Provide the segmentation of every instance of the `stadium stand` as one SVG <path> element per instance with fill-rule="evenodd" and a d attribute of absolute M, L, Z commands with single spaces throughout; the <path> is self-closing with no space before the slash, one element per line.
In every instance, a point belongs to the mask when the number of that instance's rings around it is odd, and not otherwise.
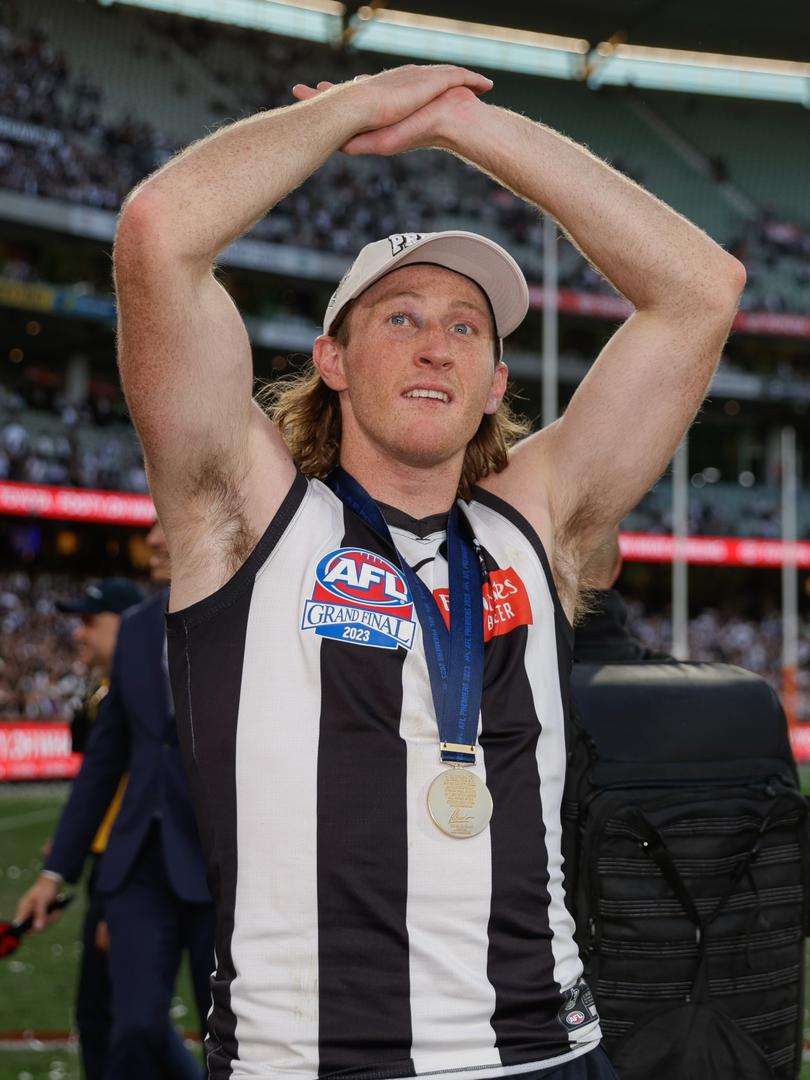
<path fill-rule="evenodd" d="M 104 398 L 89 402 L 80 409 L 56 396 L 49 409 L 29 407 L 21 395 L 0 387 L 0 479 L 44 484 L 140 492 L 147 492 L 147 486 L 140 447 L 131 425 L 112 416 L 109 400 Z"/>
<path fill-rule="evenodd" d="M 781 615 L 777 612 L 765 613 L 756 621 L 733 613 L 708 608 L 689 621 L 689 650 L 692 661 L 718 661 L 734 664 L 762 675 L 779 691 L 781 687 L 780 673 L 782 638 Z M 628 626 L 647 647 L 666 654 L 671 649 L 671 623 L 668 615 L 647 613 L 639 601 L 630 602 Z M 805 619 L 800 629 L 799 674 L 799 703 L 798 719 L 802 722 L 810 722 L 810 620 Z"/>
<path fill-rule="evenodd" d="M 51 200 L 115 212 L 129 189 L 178 147 L 233 117 L 289 102 L 292 83 L 317 78 L 344 79 L 391 64 L 390 58 L 335 53 L 324 47 L 206 22 L 70 0 L 0 0 L 0 191 L 22 193 L 36 206 Z M 606 88 L 595 93 L 581 84 L 498 73 L 493 98 L 558 126 L 619 166 L 713 234 L 746 262 L 750 281 L 741 305 L 748 311 L 810 313 L 810 209 L 801 180 L 810 165 L 806 110 L 791 106 Z M 333 159 L 253 230 L 252 238 L 284 246 L 299 261 L 312 252 L 344 260 L 362 244 L 390 232 L 447 227 L 468 228 L 490 235 L 512 250 L 533 282 L 543 280 L 543 229 L 537 213 L 448 155 L 421 151 L 398 159 Z M 34 391 L 21 379 L 4 378 L 0 390 L 0 479 L 145 492 L 146 483 L 140 451 L 120 400 L 69 401 L 58 388 Z M 761 338 L 735 348 L 722 367 L 757 410 L 745 422 L 764 427 L 763 442 L 788 416 L 801 429 L 794 402 L 810 400 L 807 350 L 789 345 L 776 351 Z M 34 239 L 0 240 L 0 281 L 62 286 L 105 302 L 108 323 L 112 316 L 108 258 L 102 247 L 56 239 L 41 228 Z M 772 465 L 736 484 L 736 469 L 724 469 L 722 480 L 691 488 L 689 528 L 696 535 L 778 537 L 780 529 L 778 479 Z M 282 321 L 297 341 L 312 338 L 318 294 L 298 292 L 292 272 L 285 288 L 267 288 L 267 273 L 241 274 L 227 266 L 224 277 L 246 316 Z M 756 623 L 725 613 L 693 630 L 695 648 L 721 648 L 723 660 L 765 665 L 777 681 L 778 646 L 768 628 L 766 645 L 757 645 Z M 630 531 L 665 533 L 671 530 L 671 493 L 665 479 L 624 523 Z M 560 286 L 595 294 L 612 292 L 566 240 L 559 241 Z M 597 327 L 582 337 L 564 327 L 562 379 L 571 385 L 566 363 L 581 377 L 601 334 Z M 655 647 L 666 648 L 666 619 L 649 614 L 643 624 Z M 810 493 L 804 487 L 799 502 L 799 537 L 810 538 Z M 747 625 L 755 644 L 736 646 Z M 695 456 L 711 463 L 713 449 L 703 447 Z M 695 441 L 706 440 L 709 424 L 696 429 Z M 532 350 L 535 363 L 539 340 L 518 345 Z M 716 430 L 714 440 L 737 438 Z M 17 709 L 38 709 L 26 699 Z M 806 688 L 802 713 L 809 719 Z"/>
<path fill-rule="evenodd" d="M 0 52 L 5 60 L 0 93 L 0 187 L 117 210 L 126 192 L 177 147 L 229 118 L 290 101 L 290 84 L 316 75 L 337 80 L 384 66 L 385 58 L 337 57 L 325 48 L 205 23 L 129 10 L 31 0 L 20 6 L 6 0 L 0 8 Z M 810 311 L 804 273 L 775 234 L 784 223 L 768 218 L 771 201 L 782 205 L 781 185 L 788 187 L 786 206 L 802 205 L 792 170 L 778 168 L 785 153 L 784 126 L 794 122 L 800 108 L 780 107 L 778 129 L 765 140 L 781 147 L 764 179 L 750 183 L 731 147 L 711 148 L 708 132 L 721 121 L 711 112 L 691 143 L 663 113 L 669 108 L 689 109 L 688 98 L 672 106 L 633 91 L 601 90 L 598 113 L 591 108 L 594 94 L 582 85 L 498 74 L 493 98 L 545 119 L 614 162 L 743 256 L 750 254 L 753 283 L 745 305 L 766 310 Z M 438 215 L 446 227 L 474 228 L 510 246 L 531 278 L 542 279 L 542 234 L 536 215 L 474 171 L 443 155 L 422 151 L 400 159 L 331 161 L 252 234 L 263 239 L 343 254 L 387 232 L 430 228 Z M 561 246 L 561 284 L 593 291 L 610 291 L 564 240 Z M 796 218 L 798 244 L 808 245 L 807 221 Z M 740 172 L 746 193 L 729 183 L 728 171 Z"/>
<path fill-rule="evenodd" d="M 56 599 L 81 591 L 88 582 L 66 574 L 30 574 L 19 571 L 0 575 L 0 715 L 46 720 L 69 717 L 83 696 L 88 675 L 82 664 L 76 660 L 70 637 L 75 620 L 56 611 Z M 780 681 L 781 622 L 778 613 L 766 614 L 757 621 L 728 611 L 706 609 L 689 622 L 689 637 L 692 660 L 730 662 L 764 675 L 778 689 Z M 664 653 L 671 647 L 671 626 L 668 616 L 646 611 L 639 600 L 629 602 L 631 630 L 649 647 Z M 801 718 L 810 722 L 810 621 L 804 620 L 800 658 Z"/>
<path fill-rule="evenodd" d="M 71 636 L 74 622 L 57 612 L 55 605 L 58 598 L 76 594 L 77 582 L 73 576 L 45 574 L 34 576 L 21 571 L 0 574 L 0 714 L 5 718 L 22 717 L 28 719 L 50 720 L 68 717 L 84 698 L 89 674 L 76 658 Z"/>

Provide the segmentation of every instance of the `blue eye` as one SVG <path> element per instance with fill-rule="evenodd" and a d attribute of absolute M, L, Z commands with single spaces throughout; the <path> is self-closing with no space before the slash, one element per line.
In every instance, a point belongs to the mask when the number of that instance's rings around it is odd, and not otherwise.
<path fill-rule="evenodd" d="M 463 323 L 456 323 L 453 327 L 454 332 L 462 334 L 463 336 L 467 336 L 473 333 L 473 328 L 469 324 Z"/>
<path fill-rule="evenodd" d="M 403 313 L 395 313 L 389 316 L 389 320 L 393 325 L 400 326 L 405 325 L 408 317 Z"/>

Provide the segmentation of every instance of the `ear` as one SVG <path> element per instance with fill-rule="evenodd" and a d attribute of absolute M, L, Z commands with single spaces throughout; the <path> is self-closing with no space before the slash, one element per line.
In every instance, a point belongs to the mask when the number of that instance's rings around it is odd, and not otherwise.
<path fill-rule="evenodd" d="M 336 391 L 346 390 L 347 386 L 344 372 L 343 359 L 343 348 L 333 336 L 321 335 L 314 341 L 312 354 L 313 362 L 325 384 L 330 388 Z"/>
<path fill-rule="evenodd" d="M 491 385 L 489 394 L 484 409 L 485 414 L 494 414 L 499 407 L 506 391 L 508 379 L 508 369 L 506 364 L 499 360 L 496 366 Z"/>

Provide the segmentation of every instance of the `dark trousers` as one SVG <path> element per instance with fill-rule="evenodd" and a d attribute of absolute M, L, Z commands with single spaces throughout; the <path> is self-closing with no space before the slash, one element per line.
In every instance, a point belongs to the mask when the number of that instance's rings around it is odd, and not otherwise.
<path fill-rule="evenodd" d="M 182 951 L 188 950 L 201 1033 L 210 1005 L 209 977 L 214 965 L 214 904 L 195 904 L 180 900 L 173 891 L 165 869 L 158 824 L 154 824 L 122 889 L 106 898 L 105 912 L 110 932 L 109 968 L 112 987 L 113 1025 L 106 1080 L 142 1080 L 146 1077 L 170 1080 L 198 1080 L 204 1074 L 201 1066 L 179 1045 L 168 1015 Z"/>
<path fill-rule="evenodd" d="M 103 899 L 95 889 L 97 858 L 92 868 L 88 882 L 88 905 L 82 930 L 82 947 L 76 1003 L 76 1023 L 79 1036 L 82 1062 L 85 1080 L 103 1080 L 106 1064 L 112 1021 L 110 1005 L 111 992 L 106 954 L 97 949 L 95 943 L 96 928 L 103 915 Z"/>
<path fill-rule="evenodd" d="M 558 1068 L 531 1075 L 532 1080 L 619 1080 L 611 1065 L 603 1048 L 599 1047 Z"/>

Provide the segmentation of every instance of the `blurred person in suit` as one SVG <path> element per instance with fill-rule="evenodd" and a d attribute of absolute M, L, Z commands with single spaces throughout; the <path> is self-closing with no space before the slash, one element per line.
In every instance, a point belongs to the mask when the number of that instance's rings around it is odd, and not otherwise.
<path fill-rule="evenodd" d="M 183 949 L 188 951 L 201 1031 L 209 1006 L 208 978 L 213 966 L 214 910 L 206 882 L 204 863 L 179 752 L 166 666 L 164 618 L 171 569 L 161 527 L 156 524 L 149 533 L 151 579 L 162 588 L 123 616 L 112 663 L 110 685 L 89 738 L 83 763 L 62 816 L 42 873 L 17 904 L 16 919 L 34 916 L 34 929 L 41 930 L 54 918 L 46 910 L 63 882 L 78 879 L 94 837 L 123 775 L 129 774 L 122 801 L 97 872 L 97 888 L 104 901 L 104 914 L 109 932 L 108 964 L 111 987 L 112 1029 L 103 1080 L 123 1080 L 165 1077 L 180 1080 L 199 1080 L 201 1068 L 181 1044 L 168 1017 L 172 994 Z"/>
<path fill-rule="evenodd" d="M 101 1080 L 106 1061 L 112 1019 L 110 1007 L 111 992 L 106 957 L 106 929 L 103 922 L 103 898 L 97 888 L 98 865 L 121 801 L 126 780 L 122 778 L 90 846 L 92 861 L 87 880 L 88 904 L 82 929 L 82 950 L 76 996 L 75 1013 L 86 1080 Z M 136 584 L 124 578 L 107 578 L 88 585 L 80 597 L 55 603 L 59 611 L 77 616 L 78 620 L 72 635 L 78 658 L 86 667 L 90 676 L 88 695 L 71 719 L 72 746 L 75 752 L 83 753 L 101 705 L 109 690 L 111 668 L 122 612 L 143 600 L 143 594 Z M 43 853 L 47 859 L 53 844 L 49 840 Z"/>
<path fill-rule="evenodd" d="M 587 564 L 583 575 L 588 587 L 586 611 L 575 627 L 573 657 L 575 662 L 606 663 L 621 661 L 641 661 L 670 659 L 664 654 L 660 654 L 650 649 L 634 636 L 627 625 L 628 611 L 621 594 L 615 587 L 623 566 L 617 527 L 592 555 Z"/>

